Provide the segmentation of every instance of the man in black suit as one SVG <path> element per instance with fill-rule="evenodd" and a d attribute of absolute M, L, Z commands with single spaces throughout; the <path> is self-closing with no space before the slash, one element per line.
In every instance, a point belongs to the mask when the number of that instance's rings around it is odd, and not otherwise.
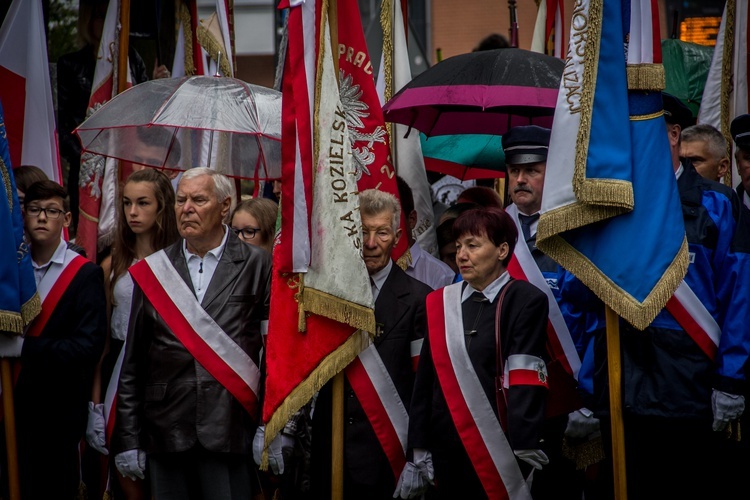
<path fill-rule="evenodd" d="M 414 377 L 412 352 L 418 353 L 426 330 L 425 298 L 432 288 L 408 275 L 392 261 L 391 252 L 401 236 L 399 202 L 393 195 L 370 188 L 360 193 L 360 211 L 362 222 L 362 255 L 370 277 L 375 305 L 375 316 L 378 330 L 370 348 L 365 350 L 346 370 L 344 432 L 344 497 L 361 499 L 386 499 L 392 497 L 398 476 L 405 462 L 406 429 Z M 316 498 L 330 498 L 330 453 L 331 391 L 329 385 L 322 389 L 316 403 L 313 428 L 313 457 Z M 382 396 L 373 402 L 371 389 Z M 372 410 L 379 406 L 388 412 Z M 394 429 L 390 434 L 382 429 Z"/>
<path fill-rule="evenodd" d="M 133 478 L 144 476 L 147 456 L 154 499 L 208 498 L 226 500 L 250 498 L 251 447 L 259 416 L 261 334 L 269 315 L 271 256 L 257 247 L 244 244 L 222 222 L 230 209 L 233 186 L 227 177 L 205 168 L 193 168 L 184 173 L 177 187 L 175 210 L 182 239 L 131 267 L 134 284 L 131 316 L 118 392 L 116 421 L 112 447 L 115 453 L 115 464 L 122 475 Z"/>
<path fill-rule="evenodd" d="M 101 268 L 70 249 L 62 238 L 62 232 L 71 222 L 66 190 L 52 180 L 42 180 L 31 184 L 25 193 L 24 226 L 30 242 L 30 250 L 38 292 L 42 302 L 42 311 L 27 328 L 23 337 L 0 335 L 0 357 L 20 357 L 21 368 L 15 388 L 15 402 L 21 494 L 22 498 L 74 498 L 79 486 L 78 447 L 86 429 L 87 409 L 95 367 L 104 347 L 107 331 L 107 325 L 103 275 Z"/>

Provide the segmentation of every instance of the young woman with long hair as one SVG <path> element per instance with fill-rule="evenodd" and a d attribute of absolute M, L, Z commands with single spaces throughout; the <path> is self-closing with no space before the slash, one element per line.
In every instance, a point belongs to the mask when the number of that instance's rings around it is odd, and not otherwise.
<path fill-rule="evenodd" d="M 171 182 L 165 174 L 152 168 L 148 168 L 131 173 L 121 191 L 117 227 L 111 254 L 102 262 L 110 316 L 110 333 L 109 344 L 96 375 L 92 392 L 92 401 L 89 405 L 89 419 L 86 437 L 89 445 L 100 452 L 107 454 L 107 437 L 112 426 L 110 411 L 116 393 L 119 365 L 115 360 L 123 348 L 128 328 L 133 282 L 127 271 L 132 264 L 175 242 L 179 237 L 174 209 L 175 195 Z M 115 488 L 114 498 L 118 498 L 121 491 L 122 498 L 133 499 L 146 498 L 147 488 L 139 481 L 134 481 L 117 474 L 113 463 L 111 469 L 118 480 L 120 488 Z M 108 387 L 103 387 L 102 381 L 109 381 Z"/>

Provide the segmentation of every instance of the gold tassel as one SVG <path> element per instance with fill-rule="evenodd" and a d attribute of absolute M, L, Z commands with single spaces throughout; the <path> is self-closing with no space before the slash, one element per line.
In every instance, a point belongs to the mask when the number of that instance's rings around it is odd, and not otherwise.
<path fill-rule="evenodd" d="M 195 74 L 195 68 L 193 58 L 192 26 L 192 21 L 189 9 L 185 3 L 181 3 L 179 13 L 179 21 L 182 26 L 185 43 L 184 44 L 184 70 L 186 76 L 191 76 Z"/>
<path fill-rule="evenodd" d="M 335 375 L 343 370 L 364 349 L 369 345 L 369 336 L 366 332 L 356 331 L 340 346 L 332 353 L 328 355 L 306 379 L 296 386 L 279 406 L 265 425 L 265 449 L 269 446 L 270 442 L 281 432 L 288 421 L 299 409 L 310 401 L 316 392 Z"/>
<path fill-rule="evenodd" d="M 18 313 L 6 311 L 2 311 L 0 314 L 0 330 L 11 333 L 19 335 L 23 332 L 23 323 L 21 315 Z"/>
<path fill-rule="evenodd" d="M 114 500 L 113 497 L 113 496 L 110 490 L 106 490 L 103 495 L 102 500 Z"/>
<path fill-rule="evenodd" d="M 87 486 L 86 485 L 83 481 L 80 481 L 76 497 L 77 500 L 87 500 L 88 498 Z"/>
<path fill-rule="evenodd" d="M 339 322 L 344 323 L 356 328 L 370 332 L 375 332 L 376 327 L 374 313 L 372 309 L 311 288 L 305 288 L 303 294 L 304 310 Z"/>
<path fill-rule="evenodd" d="M 223 75 L 229 77 L 233 77 L 226 53 L 222 46 L 209 32 L 206 28 L 199 24 L 196 30 L 196 36 L 199 43 L 208 53 L 211 58 L 218 61 L 220 69 Z"/>
<path fill-rule="evenodd" d="M 402 270 L 406 270 L 408 267 L 412 262 L 412 256 L 408 247 L 407 250 L 399 258 L 396 263 Z"/>
<path fill-rule="evenodd" d="M 584 470 L 590 466 L 602 461 L 606 456 L 604 451 L 602 438 L 599 436 L 592 439 L 580 442 L 571 443 L 566 436 L 563 438 L 562 449 L 563 456 L 574 462 L 577 470 Z"/>
<path fill-rule="evenodd" d="M 645 63 L 643 64 L 630 64 L 626 66 L 628 90 L 661 91 L 666 87 L 666 78 L 664 68 L 662 64 Z"/>
<path fill-rule="evenodd" d="M 392 97 L 393 91 L 393 57 L 394 53 L 393 42 L 393 0 L 383 0 L 381 6 L 380 20 L 383 36 L 382 52 L 383 56 L 383 67 L 385 87 L 384 90 L 384 100 L 387 101 Z M 394 131 L 394 127 L 391 122 L 387 122 L 386 125 L 388 135 L 390 140 L 391 149 L 395 148 Z M 395 162 L 395 156 L 392 150 L 392 157 L 394 160 L 394 168 L 396 167 Z"/>
<path fill-rule="evenodd" d="M 41 311 L 41 299 L 37 292 L 26 303 L 22 305 L 21 310 L 21 316 L 23 320 L 23 324 L 24 326 L 30 323 Z"/>

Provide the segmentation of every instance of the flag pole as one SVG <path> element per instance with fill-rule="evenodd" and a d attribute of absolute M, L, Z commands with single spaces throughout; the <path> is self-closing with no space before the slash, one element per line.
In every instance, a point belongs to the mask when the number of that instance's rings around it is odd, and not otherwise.
<path fill-rule="evenodd" d="M 130 19 L 130 0 L 120 0 L 120 24 L 121 28 L 119 34 L 117 69 L 117 95 L 125 89 L 127 84 L 128 66 L 129 61 L 128 57 L 129 47 Z M 116 177 L 119 183 L 122 179 L 122 160 L 116 160 L 117 172 Z"/>
<path fill-rule="evenodd" d="M 10 359 L 3 356 L 0 360 L 0 377 L 2 380 L 2 398 L 4 410 L 6 449 L 8 464 L 7 472 L 8 474 L 8 480 L 9 500 L 20 500 L 20 485 L 18 463 L 18 454 L 16 436 L 15 413 L 13 391 L 13 379 Z"/>
<path fill-rule="evenodd" d="M 621 359 L 619 325 L 619 318 L 612 308 L 606 305 L 606 328 L 610 407 L 612 443 L 612 459 L 615 500 L 627 500 L 627 486 L 626 477 L 624 429 L 622 411 L 621 375 Z"/>
<path fill-rule="evenodd" d="M 344 496 L 343 492 L 344 446 L 344 375 L 341 371 L 333 377 L 332 386 L 332 428 L 331 449 L 332 453 L 331 468 L 331 500 L 343 500 Z M 328 0 L 327 4 L 328 8 L 327 12 L 331 41 L 332 58 L 337 82 L 339 73 L 338 40 L 337 0 Z"/>

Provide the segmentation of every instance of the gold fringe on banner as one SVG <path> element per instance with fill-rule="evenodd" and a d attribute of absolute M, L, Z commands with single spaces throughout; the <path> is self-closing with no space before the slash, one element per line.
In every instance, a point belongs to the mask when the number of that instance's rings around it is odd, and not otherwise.
<path fill-rule="evenodd" d="M 24 324 L 21 314 L 13 312 L 7 311 L 0 311 L 0 330 L 11 333 L 18 334 L 22 333 Z"/>
<path fill-rule="evenodd" d="M 660 91 L 666 88 L 666 78 L 664 68 L 662 64 L 645 63 L 643 64 L 631 64 L 626 66 L 628 90 L 656 91 Z"/>
<path fill-rule="evenodd" d="M 629 181 L 608 179 L 579 179 L 575 176 L 573 186 L 576 197 L 580 203 L 623 208 L 618 213 L 632 210 L 634 205 L 634 197 L 632 185 Z"/>
<path fill-rule="evenodd" d="M 23 320 L 23 326 L 28 325 L 41 311 L 41 299 L 37 292 L 25 303 L 21 307 L 21 316 Z M 21 328 L 18 333 L 22 332 Z"/>
<path fill-rule="evenodd" d="M 198 41 L 201 45 L 208 53 L 211 58 L 218 61 L 222 76 L 233 77 L 233 75 L 226 54 L 226 50 L 223 46 L 206 28 L 199 24 L 196 30 L 196 36 Z"/>
<path fill-rule="evenodd" d="M 733 144 L 733 140 L 730 130 L 730 102 L 731 96 L 734 90 L 734 69 L 733 65 L 734 55 L 735 36 L 736 0 L 730 0 L 726 2 L 726 21 L 725 25 L 723 45 L 720 99 L 720 129 L 725 138 L 730 152 Z M 732 170 L 730 167 L 725 177 L 725 183 L 732 188 Z M 731 153 L 727 153 L 731 161 L 732 156 Z M 739 174 L 739 165 L 736 165 L 737 170 Z"/>
<path fill-rule="evenodd" d="M 562 455 L 575 463 L 577 470 L 584 470 L 590 466 L 602 461 L 606 457 L 601 436 L 592 439 L 580 442 L 576 441 L 572 442 L 568 438 L 564 438 L 562 444 Z"/>
<path fill-rule="evenodd" d="M 393 39 L 393 0 L 383 0 L 381 4 L 380 22 L 383 35 L 383 45 L 382 49 L 383 59 L 383 68 L 380 68 L 384 75 L 384 102 L 387 102 L 393 96 L 393 58 L 394 54 Z M 394 132 L 394 126 L 392 122 L 386 122 L 386 127 L 389 138 L 392 151 L 392 158 L 395 158 L 395 141 L 393 136 Z M 406 267 L 401 266 L 403 270 Z M 396 167 L 394 160 L 394 168 Z"/>
<path fill-rule="evenodd" d="M 2 158 L 0 158 L 0 170 L 2 174 L 2 180 L 5 188 L 6 194 L 6 199 L 8 203 L 9 211 L 12 215 L 13 211 L 13 194 L 12 185 L 8 168 Z"/>
<path fill-rule="evenodd" d="M 402 270 L 406 270 L 413 260 L 409 247 L 399 258 L 396 263 Z"/>
<path fill-rule="evenodd" d="M 301 310 L 304 303 L 304 310 L 351 326 L 369 332 L 375 333 L 376 325 L 373 309 L 354 303 L 315 289 L 309 288 L 305 288 L 303 292 L 303 299 L 300 305 Z"/>
<path fill-rule="evenodd" d="M 633 297 L 621 289 L 597 268 L 583 255 L 560 236 L 553 236 L 546 239 L 538 238 L 538 246 L 546 254 L 553 256 L 556 260 L 566 263 L 566 269 L 579 279 L 620 316 L 637 328 L 642 330 L 649 326 L 653 320 L 676 290 L 686 273 L 689 262 L 687 240 L 683 239 L 682 245 L 674 260 L 664 273 L 652 291 L 641 304 Z"/>
<path fill-rule="evenodd" d="M 184 66 L 185 76 L 191 76 L 195 74 L 195 67 L 193 59 L 193 44 L 192 21 L 189 9 L 185 3 L 181 2 L 178 15 L 180 24 L 182 25 L 184 40 Z"/>
<path fill-rule="evenodd" d="M 268 464 L 267 449 L 271 442 L 283 429 L 290 418 L 303 406 L 308 403 L 316 392 L 334 376 L 340 372 L 353 361 L 356 356 L 369 345 L 369 333 L 358 330 L 353 333 L 341 346 L 325 358 L 321 362 L 305 380 L 296 387 L 292 391 L 277 409 L 265 425 L 265 439 L 264 450 L 260 466 L 261 470 L 267 470 Z"/>

